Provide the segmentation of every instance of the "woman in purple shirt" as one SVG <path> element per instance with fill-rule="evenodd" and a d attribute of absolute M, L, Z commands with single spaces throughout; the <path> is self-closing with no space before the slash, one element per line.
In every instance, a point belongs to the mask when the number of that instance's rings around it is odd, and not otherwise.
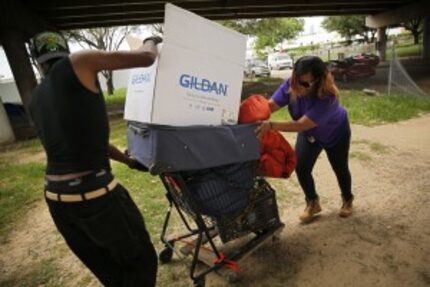
<path fill-rule="evenodd" d="M 297 163 L 296 172 L 299 182 L 306 196 L 306 208 L 300 218 L 302 222 L 310 222 L 321 209 L 312 174 L 313 168 L 318 157 L 322 150 L 326 152 L 331 165 L 336 175 L 343 199 L 343 204 L 338 215 L 345 218 L 353 213 L 353 196 L 351 190 L 351 176 L 348 165 L 348 158 L 351 134 L 346 110 L 340 106 L 338 100 L 339 92 L 329 71 L 324 63 L 319 57 L 306 56 L 299 59 L 294 66 L 292 77 L 286 80 L 276 91 L 269 102 L 272 112 L 276 111 L 282 107 L 287 106 L 293 121 L 289 122 L 263 122 L 257 130 L 259 136 L 271 128 L 283 132 L 298 132 L 296 144 Z"/>

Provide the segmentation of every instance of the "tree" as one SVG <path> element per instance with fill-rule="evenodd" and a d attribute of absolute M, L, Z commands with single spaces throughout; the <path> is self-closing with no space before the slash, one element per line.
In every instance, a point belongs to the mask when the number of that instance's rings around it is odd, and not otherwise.
<path fill-rule="evenodd" d="M 243 34 L 250 35 L 255 35 L 257 30 L 258 24 L 261 19 L 244 19 L 240 20 L 224 20 L 220 22 L 220 23 L 224 26 L 237 31 Z"/>
<path fill-rule="evenodd" d="M 272 49 L 281 42 L 286 39 L 293 39 L 303 30 L 304 20 L 299 18 L 268 18 L 264 19 L 257 19 L 235 20 L 229 20 L 220 22 L 225 26 L 228 27 L 248 35 L 256 36 L 255 47 L 257 52 L 261 57 L 264 53 L 264 50 L 268 48 Z"/>
<path fill-rule="evenodd" d="M 118 50 L 120 46 L 123 42 L 128 34 L 132 32 L 136 32 L 138 29 L 138 27 L 132 26 L 125 26 L 121 27 L 112 27 L 94 28 L 82 30 L 73 30 L 65 32 L 65 36 L 70 40 L 77 43 L 84 48 L 95 49 L 107 51 L 114 51 Z M 106 80 L 107 91 L 110 96 L 114 93 L 113 76 L 112 71 L 101 71 L 102 75 Z"/>
<path fill-rule="evenodd" d="M 164 32 L 164 28 L 163 24 L 152 24 L 151 27 L 151 29 L 153 33 L 154 34 L 158 36 L 163 36 Z"/>
<path fill-rule="evenodd" d="M 332 32 L 336 32 L 346 39 L 351 42 L 352 38 L 357 35 L 362 37 L 368 43 L 373 43 L 375 39 L 376 29 L 366 27 L 365 22 L 365 15 L 350 15 L 348 16 L 330 16 L 325 18 L 322 23 L 322 27 L 328 31 Z"/>
<path fill-rule="evenodd" d="M 423 31 L 423 22 L 421 18 L 417 18 L 419 19 L 414 19 L 404 23 L 402 23 L 402 25 L 405 29 L 410 31 L 412 34 L 414 38 L 414 44 L 419 44 L 419 39 L 420 35 Z"/>

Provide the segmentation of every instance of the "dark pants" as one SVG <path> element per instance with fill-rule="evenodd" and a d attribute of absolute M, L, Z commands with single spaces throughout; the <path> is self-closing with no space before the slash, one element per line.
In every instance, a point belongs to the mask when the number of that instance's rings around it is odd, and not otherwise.
<path fill-rule="evenodd" d="M 157 269 L 157 256 L 144 223 L 143 217 L 124 186 L 118 185 L 114 190 L 98 198 L 76 203 L 65 203 L 47 200 L 49 209 L 55 224 L 70 248 L 83 263 L 90 269 L 104 286 L 131 286 L 148 287 L 155 286 Z M 113 177 L 109 174 L 100 178 L 85 179 L 79 184 L 72 187 L 67 183 L 55 183 L 49 182 L 45 189 L 60 193 L 76 193 L 89 191 L 107 184 Z"/>
<path fill-rule="evenodd" d="M 305 194 L 307 201 L 319 198 L 316 192 L 314 180 L 312 174 L 312 170 L 319 155 L 323 149 L 325 150 L 332 168 L 336 175 L 343 199 L 346 201 L 352 198 L 353 196 L 351 192 L 351 175 L 349 170 L 348 161 L 351 133 L 349 127 L 344 136 L 332 148 L 324 148 L 316 142 L 311 143 L 305 133 L 299 133 L 296 142 L 296 150 L 297 160 L 296 173 L 300 184 Z"/>

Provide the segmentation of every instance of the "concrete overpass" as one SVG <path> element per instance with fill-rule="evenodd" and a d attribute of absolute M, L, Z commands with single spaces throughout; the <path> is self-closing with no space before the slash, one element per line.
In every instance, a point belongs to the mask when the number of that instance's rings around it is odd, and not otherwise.
<path fill-rule="evenodd" d="M 158 23 L 163 22 L 164 10 L 164 3 L 170 2 L 207 18 L 215 20 L 245 18 L 282 17 L 314 16 L 321 15 L 370 14 L 367 20 L 368 25 L 379 29 L 379 37 L 381 52 L 385 53 L 385 27 L 417 17 L 425 17 L 424 49 L 426 58 L 430 59 L 430 2 L 426 0 L 282 0 L 178 0 L 164 1 L 152 0 L 148 1 L 136 0 L 66 0 L 58 1 L 50 0 L 42 1 L 20 0 L 0 0 L 0 43 L 5 51 L 24 105 L 27 109 L 32 88 L 37 84 L 26 49 L 26 41 L 36 33 L 48 29 L 64 30 L 105 26 L 130 25 Z"/>

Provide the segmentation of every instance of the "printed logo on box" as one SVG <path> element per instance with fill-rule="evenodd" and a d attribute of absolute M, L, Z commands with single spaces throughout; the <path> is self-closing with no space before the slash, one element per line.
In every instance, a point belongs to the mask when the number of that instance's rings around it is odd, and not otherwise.
<path fill-rule="evenodd" d="M 149 72 L 144 73 L 134 74 L 131 80 L 131 84 L 134 85 L 136 85 L 150 82 L 151 80 L 151 73 Z"/>
<path fill-rule="evenodd" d="M 228 96 L 227 95 L 228 84 L 219 83 L 203 78 L 202 79 L 198 77 L 186 74 L 182 74 L 179 79 L 179 82 L 182 87 L 189 89 L 201 91 L 209 93 L 214 93 L 218 95 Z"/>

